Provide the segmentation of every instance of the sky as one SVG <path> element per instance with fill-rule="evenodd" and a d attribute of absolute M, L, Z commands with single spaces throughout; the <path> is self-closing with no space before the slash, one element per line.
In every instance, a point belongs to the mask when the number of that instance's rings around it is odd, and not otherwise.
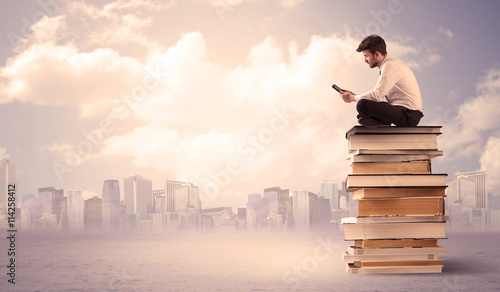
<path fill-rule="evenodd" d="M 419 125 L 443 126 L 438 142 L 445 155 L 432 161 L 432 172 L 452 175 L 457 172 L 487 170 L 488 192 L 497 195 L 500 185 L 500 67 L 498 57 L 500 20 L 497 16 L 500 6 L 497 1 L 392 1 L 239 0 L 115 1 L 22 0 L 1 2 L 0 17 L 0 158 L 8 157 L 16 163 L 18 194 L 33 194 L 41 187 L 53 186 L 66 191 L 74 187 L 84 190 L 86 196 L 101 195 L 104 179 L 118 179 L 123 189 L 123 178 L 140 175 L 153 181 L 153 189 L 164 189 L 166 180 L 190 181 L 199 187 L 205 207 L 245 205 L 249 193 L 262 193 L 264 188 L 277 186 L 292 190 L 302 188 L 317 193 L 324 179 L 341 183 L 349 172 L 345 133 L 357 123 L 355 104 L 346 104 L 331 87 L 333 83 L 359 94 L 373 89 L 379 70 L 369 68 L 355 49 L 364 36 L 375 33 L 386 39 L 388 55 L 407 63 L 416 75 L 423 97 L 424 117 Z"/>

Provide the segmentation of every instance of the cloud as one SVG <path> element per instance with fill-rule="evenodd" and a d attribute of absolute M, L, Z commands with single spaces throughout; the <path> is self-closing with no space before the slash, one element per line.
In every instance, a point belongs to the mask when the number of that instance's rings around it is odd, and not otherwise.
<path fill-rule="evenodd" d="M 469 157 L 480 154 L 489 137 L 499 134 L 500 117 L 497 110 L 500 106 L 500 69 L 496 68 L 491 68 L 486 73 L 476 85 L 476 90 L 477 96 L 470 99 L 457 107 L 450 106 L 446 112 L 443 112 L 443 119 L 454 116 L 451 121 L 443 126 L 443 137 L 442 141 L 443 149 L 447 154 L 450 159 Z"/>
<path fill-rule="evenodd" d="M 453 38 L 453 34 L 451 30 L 449 29 L 447 29 L 443 27 L 439 27 L 439 32 L 443 34 L 449 38 Z"/>
<path fill-rule="evenodd" d="M 497 190 L 500 188 L 500 136 L 493 136 L 488 139 L 485 147 L 480 159 L 481 165 L 481 170 L 486 170 L 487 174 L 487 191 L 498 195 L 499 194 Z"/>
<path fill-rule="evenodd" d="M 132 84 L 136 84 L 144 72 L 137 61 L 133 59 L 121 57 L 114 51 L 107 49 L 100 49 L 87 53 L 81 53 L 73 46 L 58 46 L 48 43 L 33 46 L 21 54 L 8 60 L 7 66 L 1 69 L 0 75 L 3 80 L 0 89 L 0 93 L 4 102 L 10 102 L 16 100 L 41 105 L 53 105 L 72 104 L 83 105 L 105 99 L 116 99 L 132 90 Z"/>
<path fill-rule="evenodd" d="M 165 79 L 134 111 L 134 116 L 143 123 L 129 132 L 111 137 L 104 141 L 103 156 L 131 157 L 137 166 L 154 168 L 193 181 L 198 184 L 203 192 L 211 192 L 215 182 L 220 191 L 244 190 L 294 181 L 296 185 L 287 187 L 316 187 L 308 185 L 309 180 L 320 182 L 324 179 L 343 180 L 347 172 L 345 132 L 356 123 L 354 105 L 342 102 L 337 93 L 330 88 L 333 81 L 344 87 L 360 91 L 372 89 L 376 81 L 377 73 L 366 66 L 355 51 L 355 41 L 348 37 L 333 36 L 327 37 L 312 37 L 308 46 L 301 53 L 293 42 L 284 47 L 279 46 L 271 36 L 251 48 L 246 63 L 231 69 L 212 61 L 202 33 L 190 33 L 185 35 L 173 46 L 148 58 L 146 66 L 157 65 Z"/>
<path fill-rule="evenodd" d="M 268 3 L 267 1 L 261 0 L 197 0 L 200 1 L 208 1 L 209 3 L 217 8 L 221 9 L 226 8 L 231 9 L 229 8 L 235 7 L 244 3 L 258 2 L 263 3 Z M 293 8 L 298 6 L 307 0 L 276 0 L 276 3 L 285 8 Z"/>
<path fill-rule="evenodd" d="M 255 190 L 256 182 L 260 187 L 295 182 L 290 188 L 305 187 L 314 190 L 315 186 L 307 185 L 311 181 L 320 182 L 324 179 L 343 180 L 348 172 L 345 156 L 348 149 L 344 133 L 356 123 L 354 104 L 344 104 L 330 87 L 333 82 L 359 92 L 372 89 L 378 76 L 364 64 L 355 51 L 357 42 L 350 38 L 333 35 L 329 37 L 313 36 L 305 50 L 299 52 L 294 42 L 284 47 L 278 45 L 271 36 L 251 48 L 246 63 L 232 69 L 221 66 L 211 60 L 209 50 L 201 33 L 186 34 L 173 46 L 163 53 L 156 54 L 147 61 L 159 65 L 167 80 L 139 106 L 134 113 L 145 124 L 133 131 L 105 140 L 104 155 L 132 157 L 136 165 L 143 167 L 153 167 L 196 182 L 203 192 L 214 192 L 207 187 L 217 185 L 218 191 Z M 276 111 L 290 116 L 279 131 L 269 131 L 271 121 L 276 118 Z M 394 55 L 399 55 L 412 50 L 399 43 L 393 46 Z M 238 165 L 236 175 L 231 175 L 227 168 L 233 161 Z"/>
<path fill-rule="evenodd" d="M 0 147 L 0 159 L 3 159 L 8 157 L 7 153 L 7 149 Z"/>
<path fill-rule="evenodd" d="M 355 50 L 359 42 L 347 35 L 312 36 L 304 49 L 296 43 L 281 44 L 272 36 L 254 42 L 245 60 L 230 68 L 216 60 L 202 32 L 183 33 L 176 43 L 164 48 L 146 37 L 143 31 L 155 24 L 148 12 L 159 2 L 143 1 L 118 1 L 99 8 L 82 2 L 71 2 L 61 16 L 42 19 L 32 27 L 33 33 L 28 40 L 26 48 L 10 59 L 0 71 L 0 96 L 2 102 L 18 101 L 40 105 L 72 105 L 79 108 L 81 116 L 94 117 L 99 114 L 125 113 L 121 119 L 124 124 L 113 124 L 119 129 L 103 137 L 88 155 L 75 156 L 91 140 L 53 142 L 46 149 L 74 167 L 96 159 L 112 161 L 118 159 L 131 160 L 137 168 L 158 170 L 170 179 L 181 179 L 195 182 L 203 192 L 214 193 L 214 184 L 222 192 L 240 196 L 266 186 L 280 185 L 291 188 L 304 187 L 314 191 L 323 179 L 344 180 L 347 172 L 345 132 L 356 123 L 355 104 L 345 104 L 331 87 L 332 83 L 359 93 L 373 89 L 379 72 L 369 69 Z M 390 45 L 394 56 L 413 56 L 418 53 L 410 46 L 395 39 Z M 289 7 L 298 5 L 303 1 L 280 1 Z M 246 1 L 240 0 L 232 4 L 239 5 Z"/>
<path fill-rule="evenodd" d="M 0 102 L 11 102 L 15 100 L 40 105 L 78 105 L 83 115 L 92 115 L 92 108 L 107 106 L 120 97 L 131 93 L 147 74 L 142 62 L 127 47 L 137 48 L 148 47 L 148 51 L 157 47 L 155 42 L 147 40 L 141 30 L 152 22 L 149 18 L 140 19 L 134 14 L 119 15 L 125 10 L 145 6 L 150 9 L 154 6 L 151 1 L 133 1 L 126 4 L 120 0 L 101 9 L 82 3 L 71 3 L 62 10 L 65 14 L 52 17 L 45 16 L 31 26 L 32 33 L 22 40 L 17 55 L 7 60 L 5 67 L 0 68 Z"/>

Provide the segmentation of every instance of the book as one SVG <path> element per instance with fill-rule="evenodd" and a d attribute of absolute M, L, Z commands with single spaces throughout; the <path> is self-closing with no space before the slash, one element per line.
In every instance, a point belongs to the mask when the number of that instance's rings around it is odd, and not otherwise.
<path fill-rule="evenodd" d="M 351 135 L 348 141 L 348 147 L 349 151 L 362 149 L 377 150 L 392 150 L 396 149 L 401 150 L 437 150 L 437 134 L 400 134 L 396 135 L 388 134 L 371 134 L 369 135 Z"/>
<path fill-rule="evenodd" d="M 442 265 L 424 266 L 402 266 L 380 267 L 373 267 L 355 268 L 353 264 L 349 263 L 346 268 L 346 272 L 349 274 L 395 274 L 418 273 L 442 273 Z"/>
<path fill-rule="evenodd" d="M 428 126 L 406 127 L 397 127 L 393 126 L 391 127 L 371 128 L 360 126 L 355 126 L 346 132 L 346 138 L 349 139 L 352 135 L 369 134 L 437 134 L 437 135 L 441 134 L 441 126 Z"/>
<path fill-rule="evenodd" d="M 380 240 L 355 240 L 355 247 L 360 248 L 388 248 L 417 247 L 421 248 L 422 247 L 437 247 L 437 243 L 438 239 L 384 239 Z"/>
<path fill-rule="evenodd" d="M 350 174 L 346 180 L 346 187 L 347 191 L 351 191 L 360 188 L 389 187 L 446 187 L 446 174 L 410 174 L 412 175 L 404 174 L 380 174 L 362 175 Z"/>
<path fill-rule="evenodd" d="M 437 222 L 430 223 L 369 223 L 343 224 L 344 228 L 345 240 L 377 239 L 398 239 L 421 238 L 446 238 L 445 233 L 445 223 Z"/>
<path fill-rule="evenodd" d="M 437 265 L 442 266 L 443 259 L 432 259 L 430 260 L 407 260 L 397 261 L 399 260 L 393 261 L 354 261 L 353 266 L 354 268 L 373 267 L 385 267 L 416 266 L 433 266 Z"/>
<path fill-rule="evenodd" d="M 449 217 L 444 215 L 440 216 L 381 216 L 359 217 L 346 217 L 341 219 L 341 223 L 344 224 L 371 223 L 411 223 L 440 222 L 445 222 L 449 221 Z"/>
<path fill-rule="evenodd" d="M 430 160 L 433 158 L 438 157 L 443 155 L 443 151 L 439 150 L 377 150 L 357 149 L 359 150 L 354 150 L 349 153 L 346 158 L 350 163 L 365 162 L 406 162 L 413 161 Z"/>
<path fill-rule="evenodd" d="M 366 163 L 355 163 L 351 164 L 353 174 L 431 174 L 431 165 L 430 160 L 423 160 L 425 161 L 393 162 L 388 162 Z"/>
<path fill-rule="evenodd" d="M 362 188 L 353 190 L 352 196 L 353 200 L 369 199 L 384 198 L 392 198 L 415 197 L 445 197 L 445 191 L 446 187 L 445 186 L 441 187 L 425 187 L 403 188 L 386 187 L 384 188 Z"/>
<path fill-rule="evenodd" d="M 371 254 L 365 255 L 351 255 L 346 252 L 343 255 L 343 259 L 345 262 L 364 261 L 399 261 L 422 260 L 432 260 L 439 259 L 437 254 L 407 254 L 385 255 L 369 255 Z"/>
<path fill-rule="evenodd" d="M 431 216 L 436 215 L 436 216 L 444 214 L 444 199 L 439 197 L 421 197 L 417 198 L 401 198 L 379 199 L 364 199 L 358 201 L 358 216 L 385 216 L 426 215 Z"/>
<path fill-rule="evenodd" d="M 362 149 L 358 149 L 356 150 L 350 151 L 346 158 L 353 156 L 366 156 L 373 155 L 390 156 L 394 156 L 392 155 L 406 157 L 413 155 L 421 155 L 425 157 L 425 159 L 430 159 L 444 155 L 442 150 L 434 150 L 408 149 L 404 150 L 396 149 L 384 149 L 380 150 Z"/>
<path fill-rule="evenodd" d="M 388 248 L 368 249 L 360 248 L 353 246 L 349 246 L 346 254 L 353 255 L 392 255 L 415 254 L 447 254 L 447 248 L 440 246 L 435 247 L 407 248 Z"/>

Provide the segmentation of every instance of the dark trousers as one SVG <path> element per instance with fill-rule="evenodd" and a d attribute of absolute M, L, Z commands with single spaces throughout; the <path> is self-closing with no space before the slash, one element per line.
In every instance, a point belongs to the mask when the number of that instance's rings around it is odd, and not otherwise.
<path fill-rule="evenodd" d="M 406 127 L 412 127 L 417 126 L 423 116 L 422 112 L 415 110 L 411 110 L 403 106 L 397 106 L 391 105 L 386 102 L 378 102 L 362 99 L 357 102 L 358 119 L 363 118 L 369 118 L 373 119 L 382 123 L 391 123 L 397 126 Z"/>

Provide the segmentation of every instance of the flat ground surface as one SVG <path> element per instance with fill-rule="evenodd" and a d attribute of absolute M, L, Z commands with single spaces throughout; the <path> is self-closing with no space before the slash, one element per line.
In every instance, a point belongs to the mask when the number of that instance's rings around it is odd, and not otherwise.
<path fill-rule="evenodd" d="M 83 234 L 65 235 L 61 233 L 46 234 L 21 232 L 16 235 L 16 257 L 15 286 L 7 282 L 8 243 L 5 232 L 1 233 L 0 252 L 0 291 L 276 291 L 496 291 L 500 291 L 500 234 L 464 233 L 448 233 L 448 239 L 439 241 L 440 245 L 448 247 L 448 255 L 441 255 L 445 262 L 442 274 L 347 275 L 341 255 L 351 242 L 345 242 L 341 233 L 315 232 L 306 233 L 286 232 L 248 232 L 216 232 L 161 234 L 117 234 L 110 236 Z"/>

